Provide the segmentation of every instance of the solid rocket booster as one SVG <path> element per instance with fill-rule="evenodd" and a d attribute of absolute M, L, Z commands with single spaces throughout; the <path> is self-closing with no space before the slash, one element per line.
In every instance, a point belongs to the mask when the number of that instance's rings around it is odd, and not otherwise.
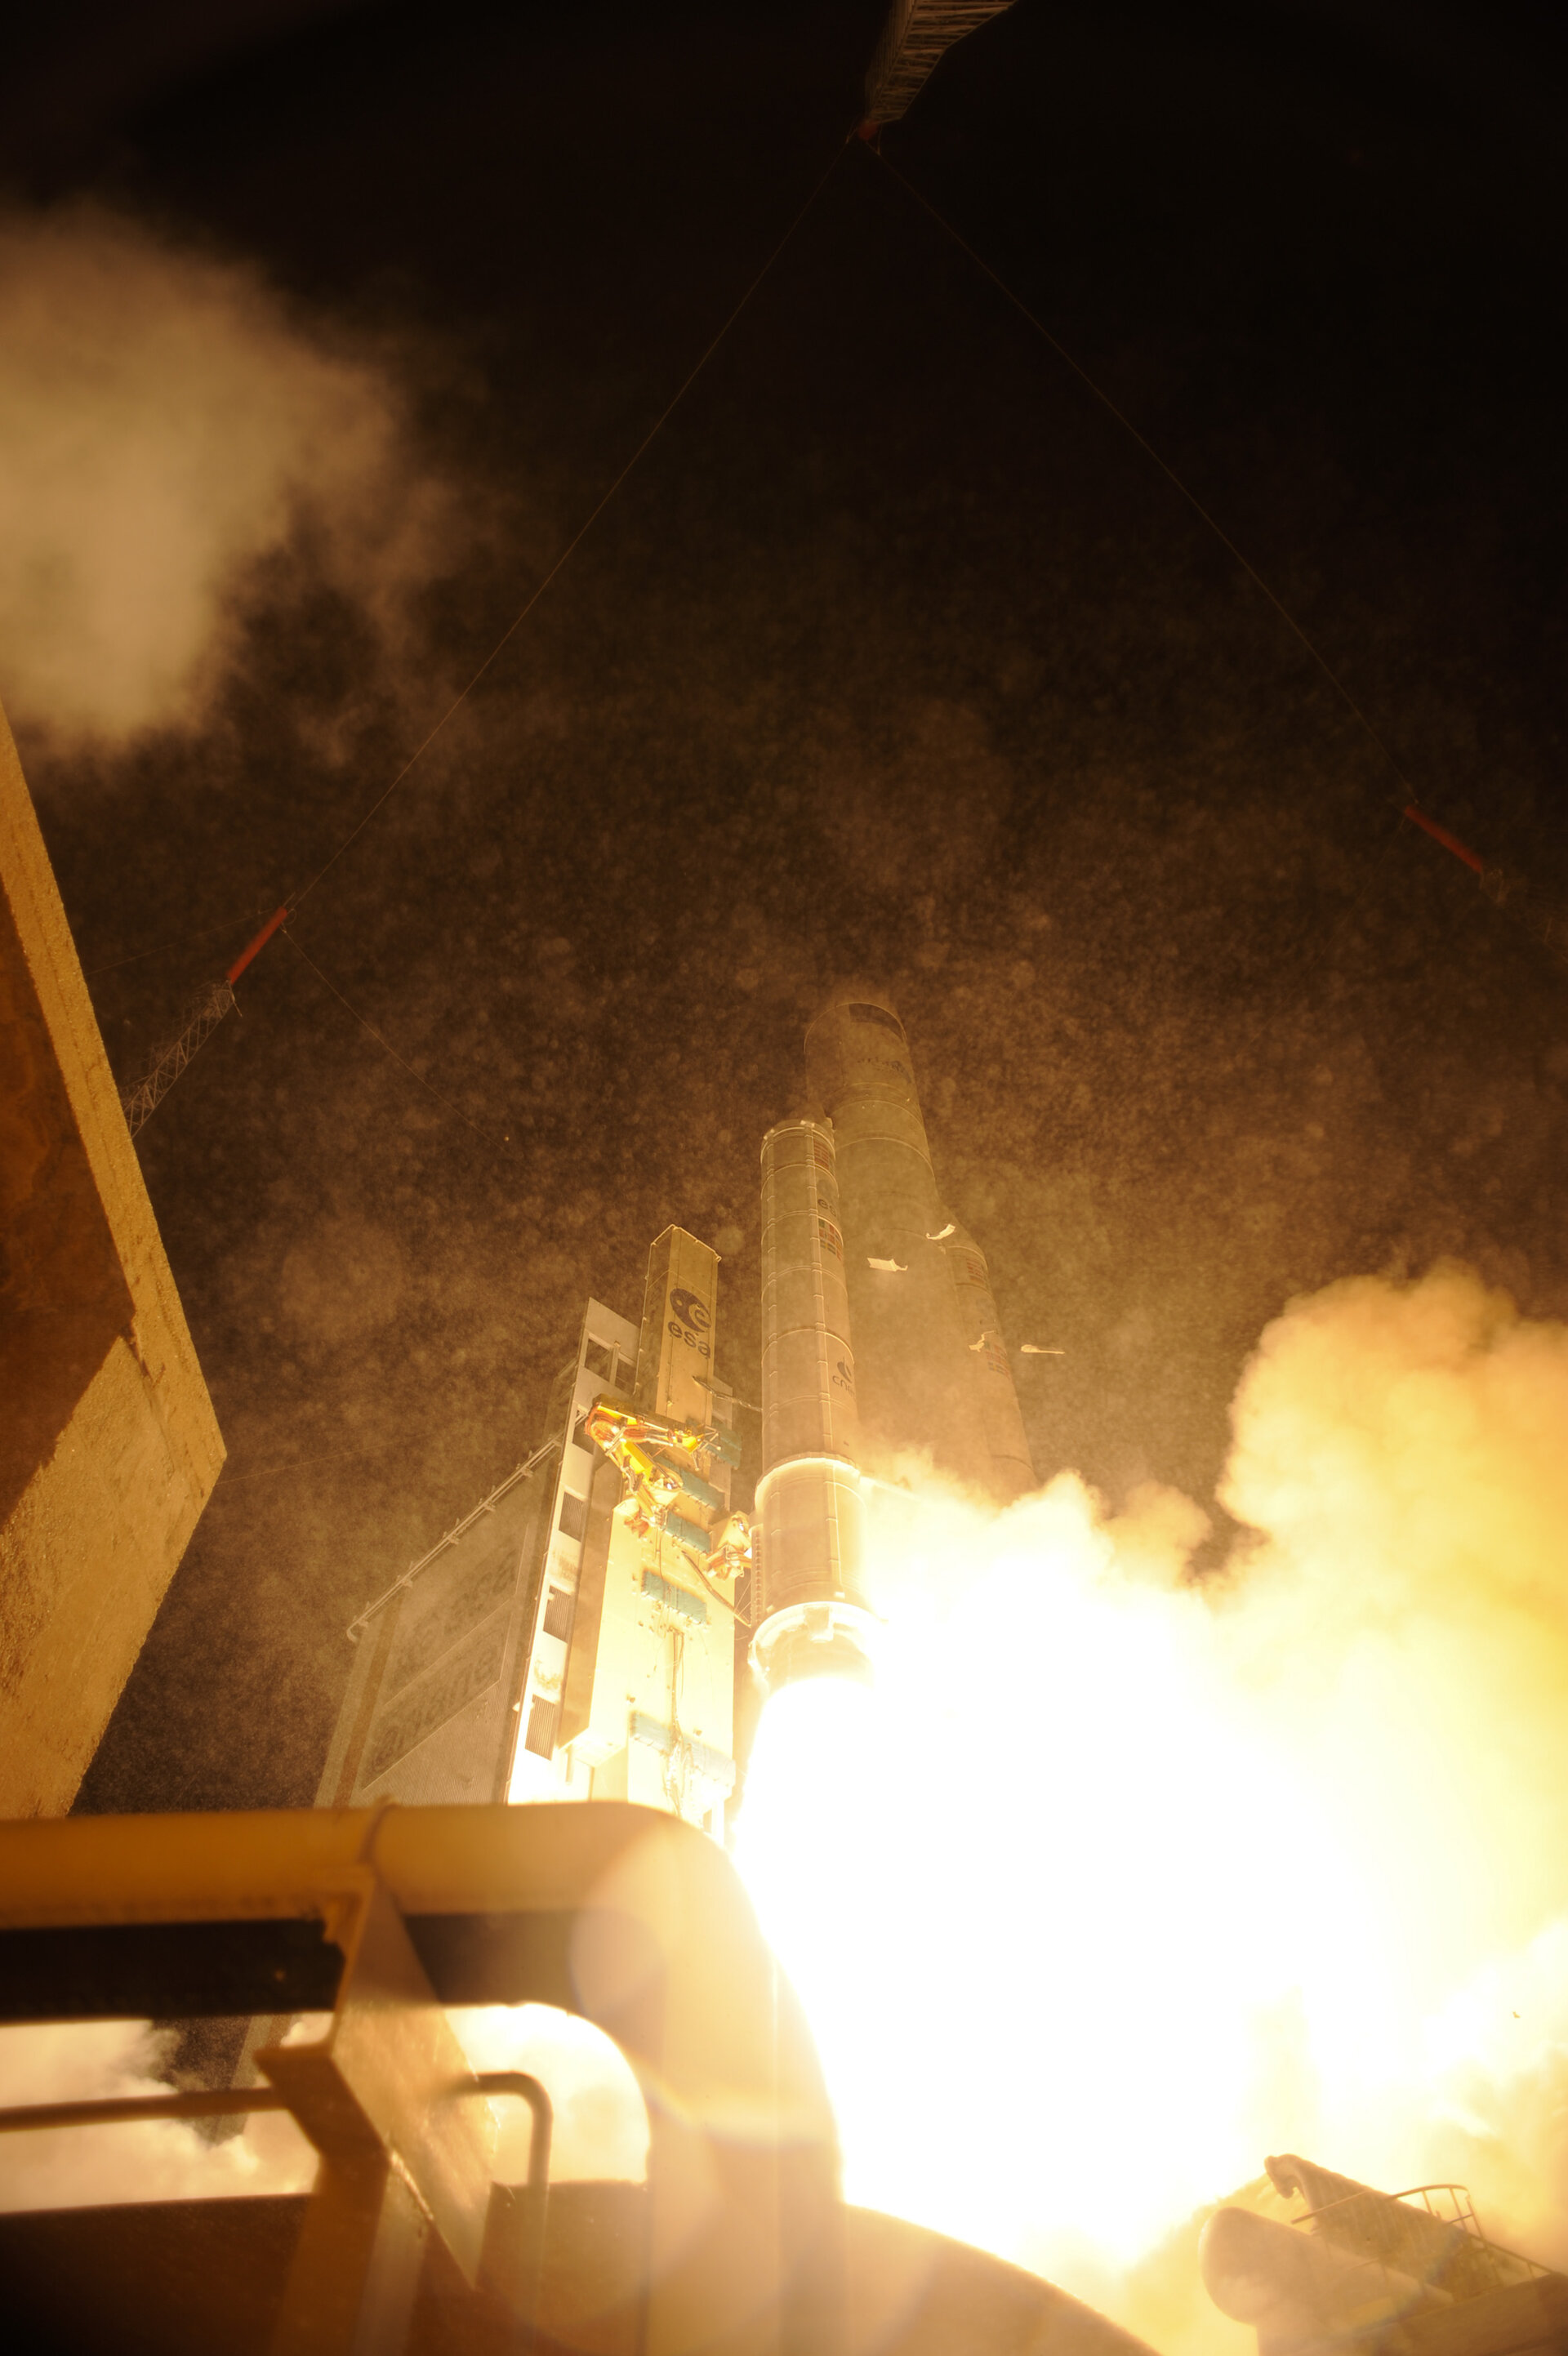
<path fill-rule="evenodd" d="M 991 1463 L 990 1488 L 998 1500 L 1007 1502 L 1036 1488 L 1036 1479 L 984 1257 L 968 1231 L 955 1224 L 942 1243 L 958 1301 L 974 1395 L 978 1402 Z"/>
<path fill-rule="evenodd" d="M 1011 1478 L 997 1488 L 981 1390 L 943 1239 L 950 1222 L 938 1191 L 905 1032 L 889 998 L 859 983 L 835 991 L 807 1031 L 809 1083 L 830 1116 L 843 1197 L 848 1298 L 857 1357 L 864 1469 L 890 1474 L 903 1451 L 927 1451 L 936 1468 L 978 1489 L 1008 1497 L 1018 1493 Z"/>
<path fill-rule="evenodd" d="M 764 1472 L 757 1486 L 757 1601 L 751 1662 L 769 1687 L 820 1672 L 867 1674 L 866 1641 L 874 1620 L 864 1600 L 865 1508 L 859 1469 L 859 1425 L 844 1258 L 845 1251 L 832 1132 L 822 1119 L 808 1111 L 770 1130 L 762 1148 L 762 1405 Z"/>

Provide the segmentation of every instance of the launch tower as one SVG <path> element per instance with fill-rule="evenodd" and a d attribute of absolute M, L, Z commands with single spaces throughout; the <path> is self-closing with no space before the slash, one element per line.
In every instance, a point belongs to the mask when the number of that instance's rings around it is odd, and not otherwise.
<path fill-rule="evenodd" d="M 659 1807 L 722 1836 L 725 1802 L 734 1785 L 733 1715 L 736 1559 L 706 1568 L 728 1525 L 731 1470 L 738 1460 L 725 1390 L 713 1366 L 719 1258 L 694 1237 L 672 1226 L 651 1247 L 641 1324 L 590 1299 L 573 1356 L 555 1376 L 539 1449 L 353 1623 L 357 1652 L 317 1799 L 324 1805 L 619 1798 Z M 619 1433 L 632 1432 L 659 1505 L 652 1517 L 587 1428 L 599 1402 L 618 1409 Z"/>

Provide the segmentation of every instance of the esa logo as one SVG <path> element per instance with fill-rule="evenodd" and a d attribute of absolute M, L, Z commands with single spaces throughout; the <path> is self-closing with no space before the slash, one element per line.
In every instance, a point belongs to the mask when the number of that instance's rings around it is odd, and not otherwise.
<path fill-rule="evenodd" d="M 673 1313 L 668 1323 L 669 1333 L 704 1357 L 711 1356 L 710 1344 L 704 1337 L 711 1327 L 711 1315 L 706 1304 L 688 1288 L 677 1288 L 669 1295 L 669 1305 Z"/>

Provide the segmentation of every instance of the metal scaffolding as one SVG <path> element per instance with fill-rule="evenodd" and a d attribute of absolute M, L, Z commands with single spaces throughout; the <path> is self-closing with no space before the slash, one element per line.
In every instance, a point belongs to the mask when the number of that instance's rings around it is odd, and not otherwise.
<path fill-rule="evenodd" d="M 179 1034 L 158 1050 L 145 1075 L 120 1096 L 131 1136 L 134 1137 L 211 1033 L 235 1003 L 234 991 L 227 980 L 212 985 L 204 992 Z"/>
<path fill-rule="evenodd" d="M 865 116 L 868 123 L 878 125 L 902 118 L 947 49 L 1012 4 L 1012 0 L 894 0 L 867 76 Z"/>
<path fill-rule="evenodd" d="M 158 1050 L 147 1073 L 119 1096 L 130 1132 L 134 1139 L 214 1029 L 236 1002 L 234 985 L 267 943 L 287 920 L 287 905 L 279 905 L 227 970 L 222 981 L 210 985 L 196 1003 L 180 1033 Z"/>

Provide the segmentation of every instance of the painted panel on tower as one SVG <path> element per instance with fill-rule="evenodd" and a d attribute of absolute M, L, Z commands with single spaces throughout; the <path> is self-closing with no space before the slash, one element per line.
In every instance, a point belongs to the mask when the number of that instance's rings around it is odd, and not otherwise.
<path fill-rule="evenodd" d="M 657 1240 L 650 1253 L 639 1367 L 638 1401 L 650 1413 L 675 1420 L 705 1424 L 711 1421 L 714 1376 L 713 1340 L 717 1301 L 718 1255 L 682 1227 L 671 1226 Z"/>

